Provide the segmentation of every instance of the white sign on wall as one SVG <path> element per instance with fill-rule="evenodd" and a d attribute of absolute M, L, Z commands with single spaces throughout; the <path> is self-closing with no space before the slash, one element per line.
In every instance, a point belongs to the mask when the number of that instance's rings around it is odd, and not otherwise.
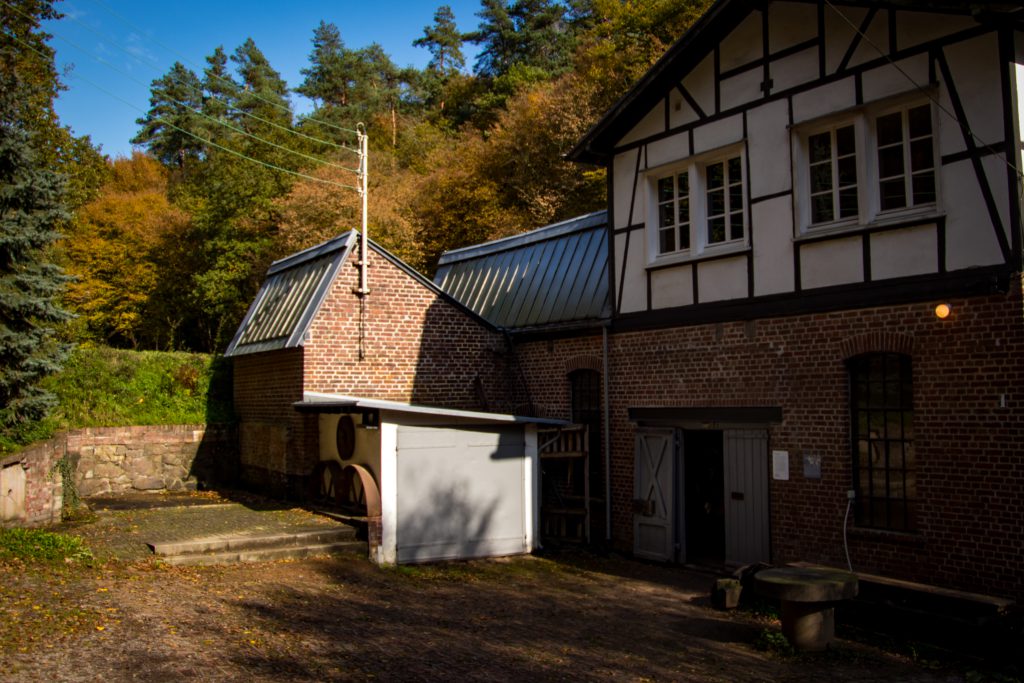
<path fill-rule="evenodd" d="M 776 480 L 789 480 L 789 455 L 788 451 L 780 450 L 772 450 L 772 457 L 773 478 Z"/>

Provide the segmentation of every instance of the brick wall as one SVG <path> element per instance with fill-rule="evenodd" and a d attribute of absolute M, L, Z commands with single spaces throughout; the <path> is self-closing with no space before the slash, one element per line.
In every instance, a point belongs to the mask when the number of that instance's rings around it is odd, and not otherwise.
<path fill-rule="evenodd" d="M 3 473 L 4 486 L 0 493 L 6 500 L 0 501 L 3 505 L 3 514 L 0 518 L 0 526 L 44 526 L 61 521 L 63 505 L 63 479 L 57 464 L 65 454 L 65 443 L 62 437 L 47 441 L 34 444 L 15 454 L 0 459 L 0 469 Z M 20 480 L 13 486 L 15 479 Z"/>
<path fill-rule="evenodd" d="M 343 266 L 315 318 L 302 348 L 239 356 L 234 361 L 235 409 L 239 419 L 242 479 L 250 485 L 279 495 L 302 496 L 306 477 L 319 459 L 317 416 L 297 413 L 291 404 L 302 400 L 303 391 L 333 393 L 443 407 L 500 411 L 508 407 L 506 388 L 510 372 L 503 337 L 419 282 L 375 251 L 370 251 L 369 294 L 363 302 L 352 292 L 358 283 L 355 254 Z"/>
<path fill-rule="evenodd" d="M 781 406 L 784 421 L 770 429 L 770 448 L 790 451 L 790 480 L 770 482 L 773 561 L 803 560 L 844 566 L 842 527 L 847 491 L 852 485 L 846 357 L 869 351 L 909 352 L 913 362 L 915 447 L 918 466 L 918 531 L 912 535 L 854 528 L 848 540 L 855 569 L 981 592 L 1024 598 L 1019 568 L 1024 565 L 1024 402 L 1024 322 L 1019 281 L 1010 294 L 951 301 L 954 316 L 940 322 L 928 303 L 611 335 L 611 396 L 613 535 L 619 549 L 632 550 L 633 453 L 635 428 L 626 415 L 630 406 Z M 528 385 L 542 415 L 569 417 L 568 372 L 581 356 L 600 354 L 600 336 L 523 344 L 518 350 Z M 822 455 L 821 479 L 804 479 L 801 463 L 805 452 Z"/>
<path fill-rule="evenodd" d="M 316 417 L 299 414 L 292 405 L 303 399 L 303 349 L 286 349 L 236 357 L 233 361 L 234 406 L 239 422 L 239 458 L 241 480 L 248 485 L 271 494 L 292 497 L 300 495 L 303 477 L 311 471 L 318 457 L 317 452 L 306 447 L 307 439 L 316 437 Z"/>
<path fill-rule="evenodd" d="M 359 270 L 353 266 L 354 256 L 343 268 L 311 327 L 305 347 L 305 390 L 338 393 L 450 408 L 494 410 L 505 403 L 506 369 L 503 338 L 461 309 L 436 294 L 372 249 L 368 274 L 370 293 L 362 303 L 352 290 L 358 285 Z M 364 355 L 360 360 L 360 344 Z"/>

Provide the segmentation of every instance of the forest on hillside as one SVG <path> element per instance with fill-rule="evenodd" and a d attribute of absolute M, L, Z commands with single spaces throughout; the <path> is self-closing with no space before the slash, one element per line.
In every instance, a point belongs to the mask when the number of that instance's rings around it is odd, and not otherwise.
<path fill-rule="evenodd" d="M 705 9 L 709 0 L 484 0 L 474 19 L 459 17 L 461 25 L 478 24 L 472 32 L 460 33 L 450 7 L 441 5 L 414 45 L 430 52 L 430 63 L 422 70 L 397 65 L 378 43 L 350 48 L 340 27 L 326 19 L 311 29 L 308 58 L 301 83 L 286 83 L 251 38 L 233 49 L 212 45 L 200 73 L 178 62 L 152 83 L 148 113 L 138 120 L 132 157 L 110 159 L 59 123 L 51 102 L 62 87 L 40 19 L 58 17 L 58 9 L 50 0 L 7 0 L 1 4 L 0 67 L 31 85 L 32 97 L 7 104 L 30 137 L 41 167 L 65 179 L 61 211 L 54 228 L 62 236 L 39 246 L 65 274 L 57 301 L 68 314 L 54 318 L 61 342 L 104 344 L 124 348 L 221 352 L 232 335 L 271 261 L 359 226 L 357 130 L 366 130 L 370 140 L 369 233 L 373 239 L 428 275 L 444 250 L 513 234 L 605 206 L 605 171 L 565 161 L 562 156 Z M 297 117 L 292 102 L 295 92 L 314 101 L 312 112 Z M 478 47 L 475 61 L 468 65 L 462 51 L 469 43 Z"/>

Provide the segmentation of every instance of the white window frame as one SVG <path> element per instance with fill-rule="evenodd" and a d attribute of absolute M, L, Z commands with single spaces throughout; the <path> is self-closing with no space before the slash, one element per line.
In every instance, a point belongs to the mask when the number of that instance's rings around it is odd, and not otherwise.
<path fill-rule="evenodd" d="M 843 232 L 900 222 L 917 216 L 938 215 L 942 212 L 940 173 L 941 169 L 938 146 L 939 136 L 936 108 L 926 99 L 902 97 L 898 99 L 860 107 L 856 109 L 798 125 L 793 128 L 792 141 L 794 161 L 794 214 L 797 226 L 797 237 L 808 237 L 835 232 Z M 881 199 L 876 122 L 879 117 L 898 112 L 905 112 L 926 104 L 930 108 L 935 202 L 881 210 Z M 847 126 L 854 125 L 858 191 L 858 212 L 856 216 L 836 219 L 828 222 L 813 223 L 811 213 L 810 157 L 809 138 L 819 133 Z M 909 180 L 912 170 L 905 167 L 905 175 Z M 912 194 L 907 194 L 908 202 L 912 202 Z M 908 138 L 904 137 L 904 144 L 909 145 Z M 905 158 L 905 164 L 909 164 L 909 158 Z"/>
<path fill-rule="evenodd" d="M 647 198 L 646 227 L 648 251 L 648 265 L 657 265 L 695 260 L 704 257 L 748 249 L 750 237 L 749 214 L 749 180 L 747 176 L 746 150 L 744 143 L 738 143 L 688 158 L 684 160 L 650 169 L 646 172 Z M 728 164 L 728 160 L 736 157 L 740 159 L 742 205 L 740 211 L 727 211 L 742 216 L 743 237 L 709 244 L 706 168 L 717 163 Z M 675 176 L 683 172 L 687 172 L 689 189 L 689 248 L 660 254 L 660 239 L 658 181 L 664 178 Z M 728 202 L 728 181 L 724 191 Z M 726 230 L 730 226 L 727 219 Z"/>

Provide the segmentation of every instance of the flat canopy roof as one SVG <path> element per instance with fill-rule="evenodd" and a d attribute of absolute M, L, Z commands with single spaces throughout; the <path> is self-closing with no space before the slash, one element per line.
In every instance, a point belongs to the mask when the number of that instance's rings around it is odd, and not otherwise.
<path fill-rule="evenodd" d="M 344 413 L 359 410 L 378 410 L 476 420 L 491 423 L 510 423 L 535 424 L 555 426 L 565 426 L 572 423 L 565 420 L 463 410 L 415 405 L 393 401 L 315 392 L 304 392 L 302 401 L 293 403 L 293 407 L 300 412 L 317 413 Z"/>

